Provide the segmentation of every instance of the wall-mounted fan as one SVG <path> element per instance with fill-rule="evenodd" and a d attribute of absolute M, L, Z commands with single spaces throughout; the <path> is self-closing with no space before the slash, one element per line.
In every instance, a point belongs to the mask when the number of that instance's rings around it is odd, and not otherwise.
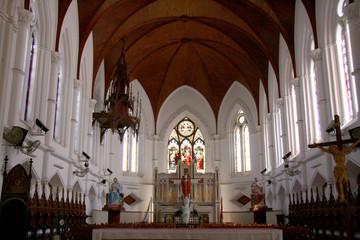
<path fill-rule="evenodd" d="M 41 143 L 40 140 L 32 141 L 28 140 L 30 141 L 26 141 L 26 146 L 24 146 L 24 145 L 20 147 L 20 151 L 25 154 L 31 156 L 32 156 L 31 154 L 39 147 Z"/>
<path fill-rule="evenodd" d="M 32 154 L 40 145 L 41 144 L 40 140 L 30 141 L 32 140 L 28 140 L 27 139 L 26 144 L 23 144 L 25 139 L 28 132 L 28 130 L 22 128 L 17 126 L 15 126 L 8 128 L 4 128 L 3 137 L 3 138 L 6 142 L 6 145 L 9 146 L 13 147 L 18 150 L 27 155 L 33 157 L 37 157 L 33 155 Z"/>

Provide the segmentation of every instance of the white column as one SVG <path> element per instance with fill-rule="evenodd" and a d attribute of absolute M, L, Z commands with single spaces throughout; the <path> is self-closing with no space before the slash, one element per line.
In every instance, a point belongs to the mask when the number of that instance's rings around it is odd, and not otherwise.
<path fill-rule="evenodd" d="M 262 131 L 262 125 L 261 127 L 260 125 L 256 127 L 256 129 L 258 137 L 258 152 L 259 158 L 258 160 L 260 164 L 260 170 L 262 171 L 265 167 L 266 166 L 265 164 L 263 152 L 264 145 L 264 141 Z"/>
<path fill-rule="evenodd" d="M 50 180 L 49 172 L 50 172 L 49 166 L 50 156 L 50 151 L 48 150 L 47 149 L 44 153 L 44 155 L 42 163 L 42 170 L 41 183 L 48 184 Z"/>
<path fill-rule="evenodd" d="M 70 159 L 73 155 L 74 157 L 75 142 L 75 138 L 76 124 L 78 124 L 78 121 L 76 117 L 77 113 L 77 104 L 78 106 L 77 100 L 77 96 L 79 92 L 80 87 L 82 83 L 81 81 L 77 79 L 73 79 L 74 86 L 71 108 L 72 106 L 71 112 L 72 110 L 71 118 L 71 122 L 70 141 L 69 153 Z M 78 141 L 79 139 L 80 135 L 79 137 L 78 135 Z M 79 134 L 80 130 L 78 133 Z"/>
<path fill-rule="evenodd" d="M 22 98 L 21 94 L 22 94 L 25 71 L 26 45 L 28 38 L 28 31 L 33 15 L 30 11 L 20 8 L 18 8 L 18 29 L 17 34 L 15 55 L 13 73 L 10 104 L 12 106 L 9 111 L 9 122 L 13 124 L 20 120 L 20 108 Z"/>
<path fill-rule="evenodd" d="M 93 154 L 93 152 L 91 150 L 93 146 L 91 146 L 92 144 L 93 135 L 92 126 L 92 117 L 96 103 L 97 101 L 94 99 L 90 99 L 89 102 L 88 123 L 87 136 L 88 136 L 87 143 L 87 151 L 89 154 Z M 93 159 L 92 161 L 94 161 Z"/>
<path fill-rule="evenodd" d="M 311 56 L 314 62 L 316 78 L 316 82 L 318 101 L 319 113 L 321 129 L 320 128 L 321 135 L 323 140 L 327 141 L 329 138 L 327 134 L 324 134 L 324 131 L 328 125 L 331 121 L 332 118 L 329 113 L 330 113 L 330 107 L 326 96 L 326 92 L 325 89 L 328 89 L 327 83 L 324 79 L 322 60 L 322 50 L 321 48 L 317 48 L 311 52 Z"/>
<path fill-rule="evenodd" d="M 214 146 L 215 154 L 215 167 L 218 167 L 216 168 L 221 169 L 221 165 L 220 150 L 220 136 L 219 134 L 215 134 L 214 136 L 214 140 L 215 148 Z"/>
<path fill-rule="evenodd" d="M 359 46 L 360 38 L 360 32 L 359 13 L 359 3 L 358 1 L 354 1 L 354 2 L 347 5 L 344 9 L 344 13 L 347 18 L 347 22 L 349 27 L 349 33 L 351 45 L 352 53 L 352 59 L 354 71 L 353 70 L 352 74 L 355 78 L 357 98 L 355 101 L 357 101 L 357 104 L 360 104 L 360 44 Z M 358 112 L 359 114 L 359 110 L 358 108 Z"/>
<path fill-rule="evenodd" d="M 299 136 L 300 154 L 300 158 L 302 159 L 305 155 L 305 150 L 307 149 L 307 145 L 305 148 L 306 143 L 305 138 L 305 133 L 303 115 L 303 106 L 302 95 L 300 86 L 300 82 L 299 78 L 294 78 L 291 83 L 294 85 L 295 92 L 296 96 L 297 110 L 297 115 L 298 119 L 297 123 Z"/>
<path fill-rule="evenodd" d="M 271 113 L 267 113 L 266 116 L 268 128 L 268 150 L 269 156 L 268 156 L 272 171 L 273 176 L 275 173 L 276 164 L 275 162 L 275 158 L 274 139 L 274 128 L 272 120 L 272 115 Z"/>
<path fill-rule="evenodd" d="M 152 162 L 153 160 L 153 166 L 152 166 L 154 170 L 157 166 L 158 162 L 158 146 L 159 136 L 157 135 L 153 135 L 153 157 Z"/>
<path fill-rule="evenodd" d="M 316 81 L 318 100 L 319 113 L 321 129 L 320 130 L 323 142 L 326 142 L 330 140 L 329 135 L 324 131 L 333 118 L 329 113 L 331 112 L 328 99 L 327 101 L 326 93 L 325 89 L 328 89 L 327 83 L 324 79 L 322 60 L 322 49 L 318 48 L 311 52 L 311 56 L 314 62 L 315 67 Z M 325 154 L 325 160 L 323 163 L 325 166 L 327 175 L 325 180 L 328 182 L 333 182 L 332 167 L 332 158 L 330 154 Z M 305 167 L 301 168 L 306 171 Z"/>
<path fill-rule="evenodd" d="M 67 182 L 67 184 L 66 188 L 71 190 L 70 191 L 73 189 L 72 188 L 73 184 L 72 186 L 73 179 L 74 175 L 73 177 L 73 172 L 74 168 L 73 167 L 73 163 L 70 163 L 69 161 L 68 166 Z"/>
<path fill-rule="evenodd" d="M 284 100 L 281 98 L 280 97 L 277 101 L 277 103 L 280 113 L 281 119 L 281 126 L 282 132 L 281 130 L 282 135 L 280 136 L 283 146 L 283 155 L 287 154 L 289 151 L 289 146 L 287 137 L 286 124 L 287 121 L 284 109 Z"/>
<path fill-rule="evenodd" d="M 0 97 L 0 136 L 4 135 L 3 134 L 3 128 L 5 123 L 8 119 L 7 115 L 9 107 L 9 99 L 10 97 L 8 93 L 11 86 L 9 81 L 5 81 L 5 79 L 10 79 L 11 75 L 10 74 L 10 65 L 13 59 L 12 56 L 12 50 L 14 49 L 16 28 L 16 24 L 13 18 L 7 17 L 7 19 L 0 17 L 0 34 L 1 38 L 0 49 L 1 56 L 0 57 L 0 80 Z M 4 159 L 4 151 L 1 150 L 0 159 Z M 1 185 L 2 180 L 0 180 Z"/>
<path fill-rule="evenodd" d="M 61 55 L 57 52 L 52 52 L 51 55 L 51 71 L 49 88 L 48 97 L 47 114 L 46 121 L 46 125 L 49 129 L 48 133 L 46 135 L 45 142 L 47 146 L 51 146 L 51 144 L 53 137 L 55 115 L 56 103 L 57 86 L 59 70 L 59 66 L 61 61 Z"/>

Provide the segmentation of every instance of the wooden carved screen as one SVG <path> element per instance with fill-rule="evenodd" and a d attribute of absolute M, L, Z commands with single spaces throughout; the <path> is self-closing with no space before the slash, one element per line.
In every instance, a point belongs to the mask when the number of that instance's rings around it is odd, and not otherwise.
<path fill-rule="evenodd" d="M 29 195 L 31 179 L 31 173 L 32 159 L 30 159 L 30 164 L 29 175 L 26 171 L 22 165 L 18 164 L 7 173 L 7 163 L 8 159 L 6 155 L 5 161 L 4 176 L 1 196 L 0 209 L 0 236 L 11 236 L 12 239 L 20 239 L 24 238 L 27 230 L 28 207 L 29 205 Z"/>

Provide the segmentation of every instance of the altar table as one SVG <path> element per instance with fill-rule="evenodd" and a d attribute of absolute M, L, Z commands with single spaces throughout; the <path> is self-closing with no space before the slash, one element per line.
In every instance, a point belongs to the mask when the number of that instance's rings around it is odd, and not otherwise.
<path fill-rule="evenodd" d="M 206 239 L 221 240 L 221 239 L 262 240 L 282 240 L 282 229 L 260 228 L 191 228 L 127 228 L 98 228 L 93 230 L 92 240 L 106 240 L 129 239 L 198 239 L 196 240 Z"/>

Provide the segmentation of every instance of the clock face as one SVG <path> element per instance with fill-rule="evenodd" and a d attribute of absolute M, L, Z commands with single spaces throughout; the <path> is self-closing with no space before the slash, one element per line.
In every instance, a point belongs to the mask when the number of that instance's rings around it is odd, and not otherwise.
<path fill-rule="evenodd" d="M 192 135 L 194 131 L 194 126 L 192 122 L 185 120 L 186 121 L 182 121 L 178 126 L 178 130 L 181 135 L 186 137 Z"/>
<path fill-rule="evenodd" d="M 238 122 L 239 124 L 243 124 L 245 121 L 245 117 L 242 115 L 241 114 L 238 118 Z"/>

